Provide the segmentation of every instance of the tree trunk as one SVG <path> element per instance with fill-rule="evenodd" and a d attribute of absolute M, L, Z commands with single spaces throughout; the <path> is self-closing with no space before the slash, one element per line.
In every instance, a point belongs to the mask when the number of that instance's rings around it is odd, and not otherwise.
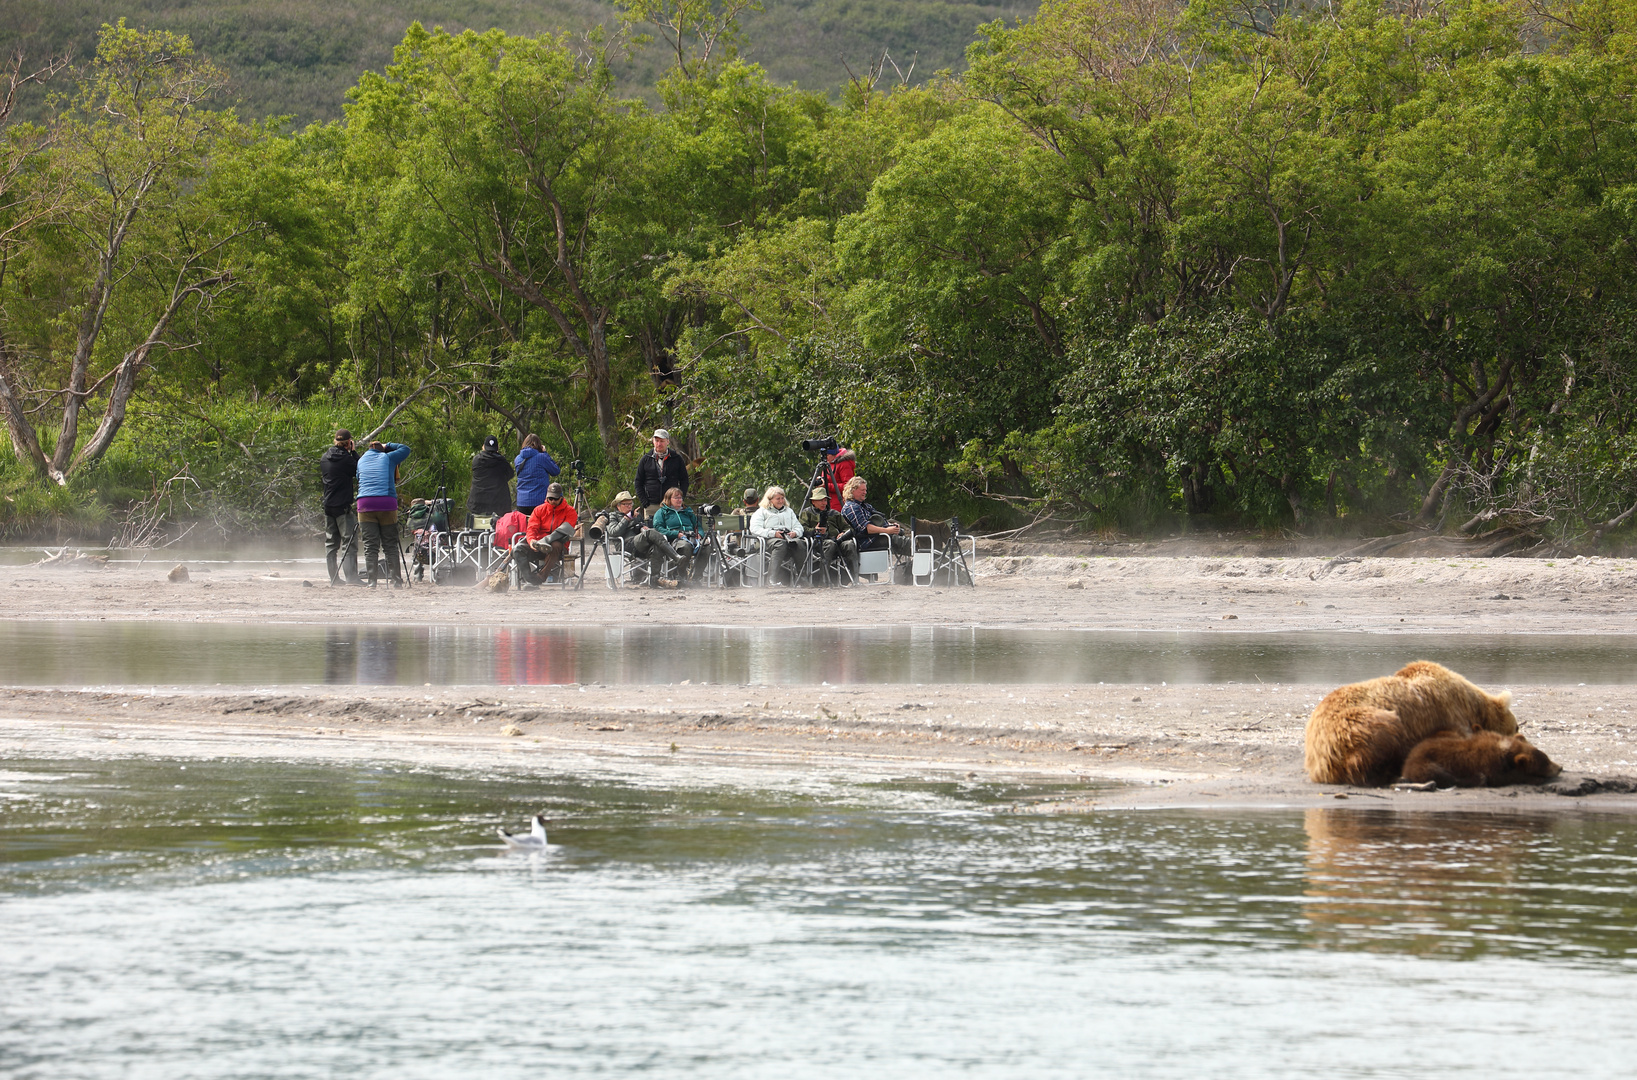
<path fill-rule="evenodd" d="M 62 473 L 53 469 L 44 456 L 33 423 L 27 418 L 15 361 L 7 340 L 0 336 L 0 410 L 4 411 L 7 426 L 16 456 L 31 463 L 39 475 L 47 476 L 61 484 L 66 482 Z"/>
<path fill-rule="evenodd" d="M 159 345 L 171 321 L 189 296 L 204 293 L 216 286 L 231 283 L 232 273 L 224 272 L 177 291 L 142 343 L 125 354 L 116 372 L 108 406 L 91 439 L 72 459 L 75 468 L 80 468 L 96 461 L 107 451 L 126 417 L 128 404 L 135 391 L 137 379 L 152 350 Z"/>

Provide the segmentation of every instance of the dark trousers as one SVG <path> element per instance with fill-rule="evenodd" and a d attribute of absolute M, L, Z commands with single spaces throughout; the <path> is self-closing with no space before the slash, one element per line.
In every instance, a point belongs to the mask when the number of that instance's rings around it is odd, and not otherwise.
<path fill-rule="evenodd" d="M 766 541 L 766 546 L 769 556 L 769 570 L 775 583 L 782 581 L 795 584 L 806 564 L 807 552 L 806 540 L 776 537 Z"/>
<path fill-rule="evenodd" d="M 325 514 L 325 542 L 326 562 L 330 583 L 334 585 L 343 582 L 353 583 L 359 580 L 357 563 L 358 521 L 353 511 L 349 509 L 338 515 Z"/>
<path fill-rule="evenodd" d="M 365 559 L 365 576 L 372 583 L 379 579 L 383 560 L 385 573 L 395 582 L 402 582 L 398 553 L 399 535 L 397 523 L 398 511 L 370 511 L 358 513 L 359 530 L 362 536 Z"/>

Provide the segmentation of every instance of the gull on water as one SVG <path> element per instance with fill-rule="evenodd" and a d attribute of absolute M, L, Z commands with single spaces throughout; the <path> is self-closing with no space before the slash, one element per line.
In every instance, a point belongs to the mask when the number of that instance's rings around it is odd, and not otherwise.
<path fill-rule="evenodd" d="M 526 835 L 509 833 L 503 827 L 497 828 L 497 833 L 509 850 L 520 851 L 543 852 L 547 846 L 546 822 L 542 814 L 533 816 L 530 833 Z"/>

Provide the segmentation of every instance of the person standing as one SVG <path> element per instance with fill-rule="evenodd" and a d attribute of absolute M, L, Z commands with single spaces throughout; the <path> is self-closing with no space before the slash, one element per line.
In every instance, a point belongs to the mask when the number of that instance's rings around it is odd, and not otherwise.
<path fill-rule="evenodd" d="M 514 467 L 498 450 L 498 439 L 488 435 L 472 461 L 472 481 L 469 493 L 467 511 L 469 516 L 486 515 L 497 518 L 512 511 L 513 503 L 509 483 L 514 475 Z"/>
<path fill-rule="evenodd" d="M 851 449 L 838 446 L 824 453 L 824 460 L 828 467 L 826 484 L 831 506 L 840 506 L 844 500 L 843 493 L 848 483 L 856 474 L 856 453 Z"/>
<path fill-rule="evenodd" d="M 534 509 L 545 502 L 547 488 L 560 473 L 560 467 L 545 450 L 542 442 L 536 434 L 530 433 L 524 437 L 521 451 L 513 463 L 517 480 L 516 507 L 522 514 L 531 515 Z"/>
<path fill-rule="evenodd" d="M 685 459 L 681 454 L 672 449 L 670 433 L 664 429 L 657 429 L 653 435 L 653 449 L 642 456 L 637 466 L 634 489 L 646 516 L 653 519 L 670 489 L 675 488 L 681 491 L 685 503 L 689 482 Z"/>
<path fill-rule="evenodd" d="M 398 554 L 398 497 L 396 485 L 396 469 L 412 453 L 407 444 L 373 441 L 358 461 L 358 518 L 365 556 L 365 577 L 372 588 L 379 581 L 381 557 L 385 556 L 385 569 L 395 588 L 403 584 Z"/>
<path fill-rule="evenodd" d="M 333 444 L 320 456 L 319 469 L 323 487 L 323 510 L 325 517 L 325 554 L 330 586 L 359 583 L 357 560 L 358 521 L 354 511 L 353 502 L 359 455 L 348 429 L 338 429 L 335 434 Z"/>

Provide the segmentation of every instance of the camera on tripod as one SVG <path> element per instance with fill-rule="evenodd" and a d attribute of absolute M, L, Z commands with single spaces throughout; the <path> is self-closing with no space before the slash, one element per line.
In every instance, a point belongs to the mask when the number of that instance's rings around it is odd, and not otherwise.
<path fill-rule="evenodd" d="M 822 438 L 802 440 L 800 445 L 805 452 L 827 454 L 840 449 L 840 445 L 835 436 Z"/>

